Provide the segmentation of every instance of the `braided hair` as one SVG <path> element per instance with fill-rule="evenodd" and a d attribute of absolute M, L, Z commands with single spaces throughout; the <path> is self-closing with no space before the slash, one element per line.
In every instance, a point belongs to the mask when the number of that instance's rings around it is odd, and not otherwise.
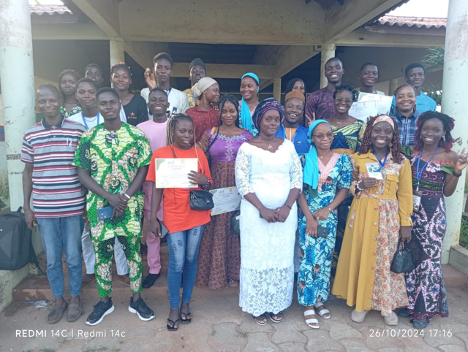
<path fill-rule="evenodd" d="M 438 146 L 444 148 L 446 152 L 450 152 L 451 148 L 453 147 L 454 139 L 451 134 L 451 132 L 453 129 L 455 120 L 451 117 L 445 114 L 434 111 L 428 111 L 419 115 L 417 122 L 417 129 L 415 133 L 415 145 L 414 147 L 415 151 L 420 151 L 423 149 L 424 143 L 421 138 L 421 133 L 424 123 L 430 119 L 436 118 L 442 122 L 444 130 L 446 131 L 445 138 L 441 138 L 439 141 Z"/>
<path fill-rule="evenodd" d="M 381 115 L 376 116 L 368 118 L 367 124 L 361 144 L 359 151 L 359 155 L 365 154 L 372 150 L 371 134 L 374 127 L 373 125 L 376 119 Z M 401 152 L 401 148 L 399 135 L 399 131 L 395 122 L 395 127 L 393 131 L 393 138 L 391 142 L 390 150 L 393 159 L 396 163 L 400 164 L 404 161 L 404 157 Z"/>
<path fill-rule="evenodd" d="M 216 133 L 213 139 L 210 143 L 205 152 L 206 155 L 208 160 L 211 161 L 211 158 L 209 158 L 209 151 L 211 147 L 215 142 L 217 139 L 219 135 L 219 131 L 220 127 L 222 124 L 222 110 L 223 110 L 226 103 L 227 102 L 231 102 L 234 106 L 236 110 L 237 114 L 237 117 L 235 121 L 235 126 L 239 128 L 239 104 L 237 98 L 233 95 L 227 94 L 222 96 L 219 100 L 218 104 L 220 115 L 219 123 L 217 128 Z"/>
<path fill-rule="evenodd" d="M 64 75 L 69 74 L 75 76 L 77 82 L 79 81 L 81 77 L 79 73 L 76 70 L 72 69 L 64 69 L 60 74 L 58 78 L 58 87 L 61 95 L 63 99 L 64 99 L 66 95 L 63 91 L 61 87 L 61 81 Z"/>
<path fill-rule="evenodd" d="M 354 87 L 353 85 L 345 83 L 335 87 L 335 90 L 333 94 L 333 98 L 335 101 L 337 93 L 341 91 L 348 91 L 351 93 L 352 97 L 352 101 L 355 102 L 357 101 L 357 92 Z"/>
<path fill-rule="evenodd" d="M 175 128 L 178 122 L 183 121 L 183 120 L 191 122 L 193 126 L 193 119 L 188 115 L 184 113 L 180 113 L 172 116 L 170 118 L 167 124 L 166 137 L 166 141 L 168 146 L 169 145 L 173 153 L 174 157 L 176 157 L 175 152 L 173 146 L 174 140 L 174 136 Z M 196 143 L 195 130 L 194 133 L 194 145 L 196 148 Z"/>
<path fill-rule="evenodd" d="M 416 94 L 416 89 L 413 85 L 408 83 L 403 83 L 405 84 L 402 84 L 396 88 L 393 94 L 396 97 L 398 93 L 402 88 L 407 87 L 411 87 L 414 91 Z"/>
<path fill-rule="evenodd" d="M 116 70 L 121 68 L 125 70 L 131 78 L 132 76 L 131 68 L 124 63 L 122 62 L 118 63 L 111 66 L 110 75 L 111 79 Z M 129 86 L 129 91 L 133 93 L 133 91 L 132 82 Z"/>

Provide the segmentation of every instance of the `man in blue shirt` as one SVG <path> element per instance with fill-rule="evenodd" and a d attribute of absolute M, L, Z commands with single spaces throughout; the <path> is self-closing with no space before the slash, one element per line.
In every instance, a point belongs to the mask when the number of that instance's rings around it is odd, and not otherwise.
<path fill-rule="evenodd" d="M 423 65 L 418 62 L 414 62 L 407 66 L 405 70 L 405 76 L 407 83 L 415 87 L 416 91 L 416 109 L 418 112 L 420 114 L 427 111 L 435 111 L 437 107 L 437 103 L 423 92 L 422 92 L 421 88 L 425 80 L 425 69 Z M 391 108 L 390 114 L 393 115 L 395 114 L 395 97 L 394 97 Z"/>
<path fill-rule="evenodd" d="M 299 91 L 291 91 L 286 95 L 284 104 L 285 112 L 285 118 L 283 123 L 276 134 L 277 137 L 290 140 L 295 145 L 295 149 L 299 156 L 306 154 L 310 148 L 310 144 L 307 139 L 307 135 L 308 129 L 298 124 L 303 116 L 304 111 L 305 99 L 304 95 Z"/>

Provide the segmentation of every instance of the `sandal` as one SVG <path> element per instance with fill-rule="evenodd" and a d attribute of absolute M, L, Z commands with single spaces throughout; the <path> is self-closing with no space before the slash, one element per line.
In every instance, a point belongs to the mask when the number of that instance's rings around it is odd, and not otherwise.
<path fill-rule="evenodd" d="M 239 285 L 239 281 L 235 280 L 230 280 L 228 284 L 230 287 L 237 287 Z"/>
<path fill-rule="evenodd" d="M 191 323 L 192 317 L 192 316 L 190 312 L 186 313 L 180 312 L 180 317 L 181 323 L 186 324 L 187 324 Z"/>
<path fill-rule="evenodd" d="M 321 302 L 314 305 L 317 310 L 318 315 L 322 318 L 325 319 L 330 319 L 331 317 L 330 312 L 329 310 L 325 308 L 324 304 Z M 318 309 L 322 307 L 324 308 L 320 309 Z"/>
<path fill-rule="evenodd" d="M 257 324 L 263 326 L 267 324 L 267 320 L 265 316 L 265 314 L 260 314 L 262 315 L 255 317 L 253 314 L 252 316 L 255 320 Z"/>
<path fill-rule="evenodd" d="M 310 328 L 315 329 L 319 329 L 319 323 L 317 319 L 315 318 L 308 318 L 310 319 L 305 318 L 305 322 Z M 304 311 L 304 317 L 311 316 L 311 315 L 315 316 L 315 311 L 314 309 L 311 309 Z M 312 324 L 317 324 L 315 325 L 310 325 Z"/>
<path fill-rule="evenodd" d="M 403 308 L 399 310 L 398 314 L 401 318 L 402 317 L 408 318 L 412 316 L 408 311 L 408 309 L 407 308 Z"/>
<path fill-rule="evenodd" d="M 274 314 L 270 312 L 268 315 L 271 321 L 275 323 L 280 323 L 282 320 L 283 316 L 283 312 L 281 311 L 276 314 Z M 275 317 L 277 318 L 274 318 Z"/>
<path fill-rule="evenodd" d="M 170 331 L 177 331 L 178 329 L 178 325 L 176 328 L 175 326 L 179 320 L 180 319 L 178 319 L 174 321 L 170 319 L 167 319 L 167 330 Z M 168 324 L 171 323 L 172 323 L 172 326 Z"/>

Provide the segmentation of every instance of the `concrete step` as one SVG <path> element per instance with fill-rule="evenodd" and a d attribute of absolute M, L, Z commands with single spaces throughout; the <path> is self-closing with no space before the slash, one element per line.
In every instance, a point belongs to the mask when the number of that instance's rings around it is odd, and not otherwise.
<path fill-rule="evenodd" d="M 19 284 L 13 291 L 13 300 L 18 301 L 34 302 L 41 300 L 54 300 L 46 275 L 30 275 Z M 154 297 L 154 295 L 168 294 L 167 281 L 168 253 L 167 243 L 161 243 L 161 262 L 162 266 L 161 275 L 150 289 L 143 289 L 142 293 L 144 297 Z M 466 275 L 449 265 L 442 265 L 444 281 L 447 288 L 464 288 L 468 287 L 468 279 Z M 130 287 L 124 283 L 117 280 L 115 265 L 113 265 L 113 291 L 112 296 L 126 297 L 131 295 Z M 99 299 L 95 280 L 89 280 L 85 274 L 82 289 L 82 296 L 90 297 L 95 299 Z M 66 271 L 66 266 L 64 262 L 65 274 L 65 284 L 66 290 L 65 297 L 69 298 L 68 285 L 68 277 Z M 147 264 L 146 257 L 143 255 L 144 272 L 143 279 L 149 272 Z"/>

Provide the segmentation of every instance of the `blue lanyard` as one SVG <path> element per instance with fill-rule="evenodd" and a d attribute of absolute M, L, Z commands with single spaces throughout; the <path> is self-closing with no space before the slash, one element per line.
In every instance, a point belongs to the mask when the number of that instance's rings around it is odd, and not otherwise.
<path fill-rule="evenodd" d="M 376 171 L 380 172 L 383 169 L 385 165 L 387 160 L 388 154 L 385 156 L 383 163 L 381 160 L 374 152 L 374 155 L 378 160 L 381 167 Z"/>
<path fill-rule="evenodd" d="M 87 130 L 89 129 L 85 118 L 83 113 L 81 113 L 83 122 Z M 96 126 L 100 124 L 99 123 L 100 115 L 98 111 L 97 118 L 97 122 Z"/>
<path fill-rule="evenodd" d="M 419 190 L 419 184 L 424 170 L 428 164 L 436 154 L 440 147 L 437 147 L 437 148 L 431 157 L 428 161 L 426 161 L 421 170 L 420 172 L 420 166 L 422 151 L 420 153 L 418 157 L 417 170 L 417 190 Z"/>

